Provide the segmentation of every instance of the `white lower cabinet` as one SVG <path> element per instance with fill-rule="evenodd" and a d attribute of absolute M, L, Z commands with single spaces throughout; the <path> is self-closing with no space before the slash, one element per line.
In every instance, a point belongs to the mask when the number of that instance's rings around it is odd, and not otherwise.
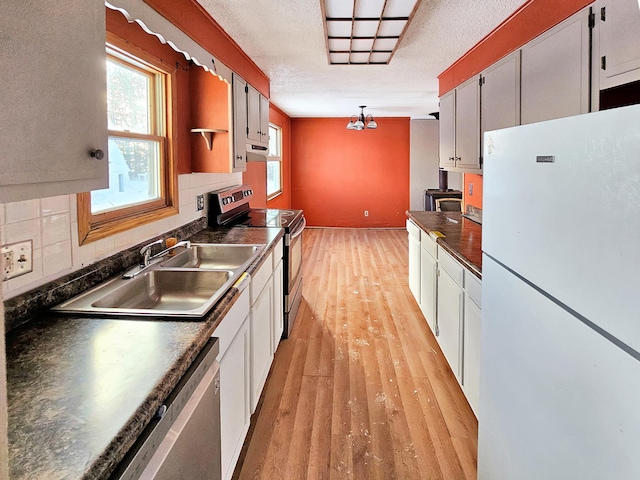
<path fill-rule="evenodd" d="M 251 302 L 250 325 L 251 347 L 251 414 L 255 411 L 262 389 L 264 385 L 273 359 L 272 342 L 272 333 L 274 301 L 272 275 L 273 271 L 272 254 L 269 254 L 262 265 L 252 276 L 251 287 Z"/>
<path fill-rule="evenodd" d="M 472 409 L 478 418 L 479 394 L 480 364 L 481 311 L 480 307 L 473 301 L 467 292 L 465 299 L 464 315 L 463 350 L 463 390 Z"/>
<path fill-rule="evenodd" d="M 464 306 L 464 292 L 462 286 L 457 283 L 449 272 L 442 267 L 442 263 L 439 264 L 437 296 L 438 342 L 457 379 L 461 384 L 462 376 L 462 371 L 461 367 L 462 357 L 461 344 L 462 346 L 462 333 Z M 442 250 L 439 251 L 439 259 L 442 258 Z"/>
<path fill-rule="evenodd" d="M 419 305 L 421 303 L 420 292 L 420 263 L 421 247 L 420 243 L 421 233 L 421 229 L 416 224 L 409 220 L 407 220 L 406 226 L 408 231 L 409 253 L 408 267 L 409 285 L 410 289 Z"/>
<path fill-rule="evenodd" d="M 246 288 L 229 312 L 214 331 L 213 336 L 219 338 L 220 350 L 218 356 L 218 360 L 220 364 L 220 398 L 222 479 L 227 480 L 232 476 L 250 424 L 250 347 L 249 324 L 249 307 L 250 299 L 249 288 Z"/>
<path fill-rule="evenodd" d="M 436 309 L 437 301 L 437 261 L 432 252 L 437 251 L 437 246 L 434 240 L 427 234 L 423 234 L 421 244 L 420 267 L 420 306 L 424 316 L 434 335 L 437 335 L 437 313 Z"/>

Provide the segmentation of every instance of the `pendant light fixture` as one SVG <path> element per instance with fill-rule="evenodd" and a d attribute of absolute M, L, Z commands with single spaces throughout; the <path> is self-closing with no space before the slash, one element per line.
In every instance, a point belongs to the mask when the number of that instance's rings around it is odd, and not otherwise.
<path fill-rule="evenodd" d="M 360 131 L 366 128 L 371 129 L 377 129 L 377 124 L 372 115 L 370 113 L 365 117 L 363 110 L 367 106 L 359 106 L 362 112 L 358 115 L 352 115 L 348 124 L 346 127 L 347 129 Z"/>

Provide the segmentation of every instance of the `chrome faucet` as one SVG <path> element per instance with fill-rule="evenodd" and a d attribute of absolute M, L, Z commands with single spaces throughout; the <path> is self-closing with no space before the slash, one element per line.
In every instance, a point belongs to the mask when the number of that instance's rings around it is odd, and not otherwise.
<path fill-rule="evenodd" d="M 179 242 L 154 255 L 151 254 L 153 245 L 164 244 L 165 240 L 161 239 L 144 246 L 140 251 L 141 257 L 139 265 L 131 269 L 124 274 L 122 278 L 131 279 L 144 272 L 153 264 L 159 263 L 155 260 L 159 260 L 173 250 L 179 247 L 190 248 L 190 241 L 187 240 Z"/>
<path fill-rule="evenodd" d="M 148 266 L 152 258 L 151 253 L 153 245 L 164 244 L 163 238 L 158 240 L 144 246 L 140 251 L 142 257 L 139 264 L 140 268 L 144 268 Z"/>
<path fill-rule="evenodd" d="M 151 262 L 149 261 L 162 257 L 166 255 L 171 251 L 179 247 L 183 247 L 187 249 L 190 248 L 190 242 L 189 240 L 185 240 L 179 242 L 152 256 L 148 259 L 147 258 L 147 262 Z"/>

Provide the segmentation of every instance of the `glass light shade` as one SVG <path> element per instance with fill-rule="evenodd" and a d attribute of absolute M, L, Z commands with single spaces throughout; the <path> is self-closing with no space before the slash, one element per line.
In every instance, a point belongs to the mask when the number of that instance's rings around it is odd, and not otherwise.
<path fill-rule="evenodd" d="M 377 124 L 375 120 L 374 120 L 372 116 L 369 121 L 367 123 L 366 127 L 370 129 L 374 129 L 377 128 Z"/>
<path fill-rule="evenodd" d="M 365 126 L 363 121 L 362 119 L 358 119 L 358 120 L 354 125 L 355 129 L 360 130 L 362 130 L 364 127 Z"/>

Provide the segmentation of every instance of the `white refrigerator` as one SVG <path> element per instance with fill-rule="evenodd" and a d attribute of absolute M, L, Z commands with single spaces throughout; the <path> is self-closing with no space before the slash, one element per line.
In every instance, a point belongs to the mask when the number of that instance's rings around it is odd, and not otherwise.
<path fill-rule="evenodd" d="M 590 480 L 640 479 L 640 109 L 637 105 L 485 133 L 483 221 L 483 309 L 481 341 L 478 480 Z"/>

